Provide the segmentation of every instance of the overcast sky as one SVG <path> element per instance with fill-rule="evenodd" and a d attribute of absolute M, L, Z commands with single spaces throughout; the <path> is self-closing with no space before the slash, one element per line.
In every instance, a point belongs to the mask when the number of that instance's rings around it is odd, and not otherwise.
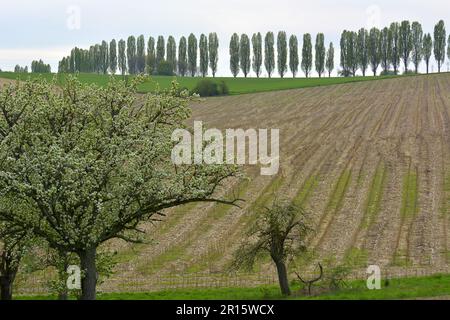
<path fill-rule="evenodd" d="M 315 39 L 316 33 L 323 32 L 327 43 L 332 40 L 337 48 L 342 29 L 356 30 L 361 27 L 384 26 L 393 21 L 416 20 L 422 23 L 425 32 L 432 32 L 434 26 L 440 18 L 450 25 L 450 2 L 445 0 L 381 0 L 377 1 L 357 0 L 316 0 L 312 1 L 294 0 L 229 0 L 225 1 L 195 0 L 148 1 L 138 0 L 16 0 L 12 1 L 0 0 L 0 70 L 13 70 L 16 64 L 30 65 L 31 60 L 40 58 L 52 65 L 52 70 L 56 71 L 58 61 L 64 56 L 69 54 L 71 48 L 75 46 L 88 48 L 91 44 L 107 40 L 125 38 L 130 35 L 163 36 L 173 35 L 177 39 L 192 32 L 198 36 L 202 33 L 217 32 L 220 40 L 219 75 L 230 76 L 229 67 L 228 43 L 232 32 L 252 34 L 258 32 L 285 30 L 289 35 L 295 33 L 300 41 L 303 33 L 310 32 Z M 336 50 L 337 59 L 340 51 Z"/>

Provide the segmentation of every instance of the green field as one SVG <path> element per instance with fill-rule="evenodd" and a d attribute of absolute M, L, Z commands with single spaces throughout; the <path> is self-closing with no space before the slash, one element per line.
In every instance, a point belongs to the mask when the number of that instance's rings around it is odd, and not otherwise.
<path fill-rule="evenodd" d="M 299 293 L 299 287 L 294 285 L 293 288 L 293 296 L 288 299 L 296 299 L 305 300 L 312 299 L 335 300 L 381 300 L 404 299 L 431 298 L 441 298 L 450 295 L 450 275 L 434 275 L 436 276 L 396 279 L 382 282 L 382 290 L 368 290 L 364 281 L 353 281 L 348 283 L 346 288 L 337 291 L 309 297 Z M 207 289 L 189 289 L 166 291 L 151 293 L 121 293 L 99 294 L 98 300 L 271 300 L 284 299 L 280 294 L 278 286 L 266 286 L 265 287 L 249 288 L 229 288 Z M 56 298 L 51 296 L 20 296 L 15 299 L 22 300 L 51 300 Z"/>
<path fill-rule="evenodd" d="M 342 77 L 326 78 L 283 78 L 285 79 L 277 78 L 216 78 L 217 81 L 223 81 L 227 84 L 232 95 L 250 93 L 301 88 L 313 87 L 347 83 L 365 81 L 386 79 L 396 77 L 394 76 L 382 76 L 372 77 L 354 77 L 346 78 Z M 153 76 L 140 86 L 139 92 L 149 92 L 155 90 L 158 84 L 162 88 L 166 88 L 170 86 L 171 82 L 176 79 L 182 88 L 193 89 L 201 78 L 160 76 Z M 58 75 L 54 74 L 19 74 L 11 72 L 0 72 L 0 78 L 25 80 L 29 78 L 35 79 L 40 77 L 50 81 L 56 76 L 59 82 L 63 82 L 66 76 L 62 74 Z M 81 82 L 89 84 L 106 85 L 110 76 L 94 74 L 84 74 L 82 73 L 78 75 Z M 114 76 L 119 79 L 123 76 Z"/>

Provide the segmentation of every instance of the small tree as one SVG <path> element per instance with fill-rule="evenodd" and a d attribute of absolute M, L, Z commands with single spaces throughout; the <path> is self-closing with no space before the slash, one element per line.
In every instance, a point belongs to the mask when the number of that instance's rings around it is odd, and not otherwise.
<path fill-rule="evenodd" d="M 146 65 L 146 71 L 148 75 L 152 75 L 152 74 L 156 73 L 156 55 L 155 44 L 155 40 L 154 38 L 150 36 L 148 40 L 147 48 Z"/>
<path fill-rule="evenodd" d="M 306 222 L 306 215 L 302 208 L 288 202 L 274 202 L 272 206 L 259 211 L 254 224 L 250 229 L 248 233 L 248 237 L 235 254 L 233 268 L 244 268 L 251 269 L 257 260 L 268 253 L 275 264 L 277 270 L 280 288 L 283 295 L 290 295 L 291 293 L 288 280 L 287 263 L 294 254 L 300 253 L 305 251 L 306 247 L 304 243 L 305 237 L 310 230 Z"/>

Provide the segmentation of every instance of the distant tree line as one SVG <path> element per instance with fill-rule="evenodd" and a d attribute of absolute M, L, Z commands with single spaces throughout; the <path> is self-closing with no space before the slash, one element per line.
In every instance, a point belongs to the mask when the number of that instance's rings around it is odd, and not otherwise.
<path fill-rule="evenodd" d="M 72 73 L 79 72 L 105 74 L 109 73 L 115 74 L 119 71 L 122 75 L 129 74 L 172 75 L 177 74 L 184 77 L 188 75 L 193 76 L 200 75 L 205 78 L 210 71 L 214 78 L 218 68 L 218 56 L 219 40 L 216 33 L 211 33 L 207 36 L 202 33 L 198 42 L 196 35 L 191 33 L 187 39 L 183 36 L 179 39 L 178 47 L 174 36 L 168 36 L 167 41 L 162 35 L 157 38 L 151 37 L 146 41 L 142 34 L 138 37 L 130 36 L 126 41 L 122 39 L 117 42 L 113 39 L 109 43 L 103 40 L 101 44 L 93 45 L 88 49 L 73 48 L 69 56 L 63 58 L 59 63 L 58 71 L 62 73 Z"/>
<path fill-rule="evenodd" d="M 398 74 L 402 65 L 405 73 L 411 72 L 409 69 L 411 62 L 414 67 L 414 72 L 418 73 L 420 64 L 424 61 L 426 65 L 426 72 L 429 73 L 430 59 L 433 53 L 438 66 L 438 72 L 440 72 L 445 59 L 446 41 L 446 32 L 444 23 L 441 19 L 435 26 L 433 36 L 429 33 L 424 34 L 422 26 L 419 22 L 410 23 L 406 20 L 400 23 L 394 22 L 388 27 L 386 27 L 381 30 L 375 27 L 369 30 L 362 28 L 357 32 L 344 30 L 341 36 L 340 44 L 341 50 L 340 62 L 342 69 L 340 72 L 342 76 L 355 76 L 359 69 L 364 77 L 369 67 L 375 77 L 380 66 L 381 68 L 381 74 Z M 450 60 L 450 36 L 448 42 L 449 49 L 447 52 Z"/>
<path fill-rule="evenodd" d="M 229 48 L 230 52 L 230 69 L 233 76 L 237 77 L 241 70 L 245 78 L 248 76 L 252 68 L 258 78 L 261 77 L 263 64 L 269 78 L 271 78 L 276 68 L 281 79 L 285 76 L 289 69 L 293 77 L 297 76 L 300 66 L 306 77 L 309 77 L 314 67 L 320 78 L 327 69 L 329 77 L 334 69 L 334 48 L 333 43 L 329 43 L 328 51 L 325 46 L 325 39 L 322 33 L 317 34 L 315 48 L 315 61 L 313 58 L 313 47 L 310 33 L 303 36 L 303 43 L 300 61 L 299 44 L 298 40 L 295 35 L 291 35 L 288 40 L 285 30 L 277 33 L 276 44 L 276 55 L 275 52 L 275 36 L 273 32 L 267 32 L 264 38 L 264 51 L 263 48 L 263 42 L 261 33 L 254 33 L 250 42 L 249 38 L 245 33 L 240 36 L 236 33 L 232 35 Z M 251 57 L 251 51 L 253 51 L 253 55 Z"/>
<path fill-rule="evenodd" d="M 166 39 L 162 36 L 156 38 L 150 37 L 146 40 L 143 35 L 137 37 L 131 36 L 126 40 L 103 41 L 87 49 L 73 48 L 70 55 L 59 61 L 59 72 L 73 73 L 78 72 L 87 72 L 103 74 L 112 73 L 133 74 L 197 76 L 207 77 L 210 73 L 214 78 L 217 72 L 219 40 L 216 33 L 201 34 L 198 40 L 194 34 L 179 39 L 178 44 L 172 35 Z M 400 23 L 396 22 L 380 30 L 374 27 L 369 30 L 362 28 L 357 31 L 343 30 L 340 41 L 340 68 L 338 74 L 344 76 L 356 76 L 359 70 L 364 77 L 367 73 L 374 74 L 398 74 L 401 68 L 410 73 L 409 66 L 413 64 L 414 72 L 418 72 L 421 63 L 425 61 L 427 73 L 429 72 L 430 60 L 433 53 L 440 73 L 445 59 L 447 45 L 447 54 L 450 60 L 450 36 L 447 40 L 445 25 L 442 20 L 435 26 L 433 34 L 423 32 L 422 25 L 418 22 L 411 23 L 406 20 Z M 264 36 L 260 33 L 254 33 L 251 38 L 246 34 L 239 35 L 235 33 L 231 36 L 229 47 L 229 64 L 232 75 L 236 77 L 241 73 L 247 78 L 253 71 L 256 77 L 261 77 L 264 68 L 270 79 L 277 70 L 279 76 L 283 78 L 290 71 L 292 77 L 296 77 L 300 69 L 308 79 L 314 70 L 321 78 L 324 74 L 330 77 L 335 67 L 335 47 L 331 41 L 326 47 L 324 33 L 317 33 L 314 44 L 310 33 L 303 34 L 301 48 L 296 35 L 287 36 L 286 32 L 281 31 L 276 35 L 272 32 L 267 32 Z"/>
<path fill-rule="evenodd" d="M 49 64 L 45 64 L 42 60 L 36 61 L 38 60 L 34 60 L 31 64 L 31 72 L 34 73 L 51 73 L 51 67 Z M 15 74 L 16 73 L 28 73 L 29 71 L 28 66 L 23 67 L 19 65 L 16 65 L 14 69 Z"/>

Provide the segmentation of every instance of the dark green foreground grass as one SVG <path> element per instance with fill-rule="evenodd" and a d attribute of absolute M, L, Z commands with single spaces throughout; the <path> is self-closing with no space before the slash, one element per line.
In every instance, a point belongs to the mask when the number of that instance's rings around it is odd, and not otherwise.
<path fill-rule="evenodd" d="M 283 78 L 285 79 L 277 78 L 216 78 L 217 81 L 225 81 L 229 88 L 231 95 L 260 92 L 312 87 L 323 86 L 347 83 L 356 82 L 387 79 L 396 76 L 385 76 L 371 77 L 367 77 L 352 77 L 346 78 L 342 77 L 326 78 Z M 139 87 L 139 91 L 143 93 L 154 91 L 158 85 L 162 88 L 168 88 L 171 83 L 175 78 L 182 88 L 193 89 L 201 78 L 160 76 L 153 76 Z M 62 74 L 57 75 L 53 74 L 21 74 L 10 72 L 0 72 L 0 78 L 15 80 L 18 79 L 23 80 L 30 79 L 42 78 L 50 81 L 56 76 L 60 83 L 64 82 L 66 75 Z M 77 76 L 81 82 L 88 84 L 96 84 L 102 86 L 106 85 L 109 80 L 110 76 L 106 75 L 90 74 L 81 73 Z M 116 75 L 116 78 L 121 79 L 124 77 Z"/>
<path fill-rule="evenodd" d="M 350 282 L 348 287 L 337 292 L 331 293 L 326 293 L 312 297 L 306 297 L 298 293 L 298 287 L 293 287 L 294 295 L 288 299 L 351 300 L 372 300 L 395 299 L 407 299 L 426 298 L 450 296 L 450 275 L 438 275 L 428 277 L 395 279 L 390 280 L 388 284 L 382 283 L 382 290 L 368 290 L 364 281 L 356 281 Z M 189 289 L 166 291 L 150 293 L 121 293 L 99 294 L 98 300 L 272 300 L 283 299 L 277 286 L 267 286 L 256 288 L 229 288 L 207 289 Z M 51 300 L 55 298 L 51 296 L 41 296 L 29 297 L 21 296 L 15 298 L 19 300 Z"/>

